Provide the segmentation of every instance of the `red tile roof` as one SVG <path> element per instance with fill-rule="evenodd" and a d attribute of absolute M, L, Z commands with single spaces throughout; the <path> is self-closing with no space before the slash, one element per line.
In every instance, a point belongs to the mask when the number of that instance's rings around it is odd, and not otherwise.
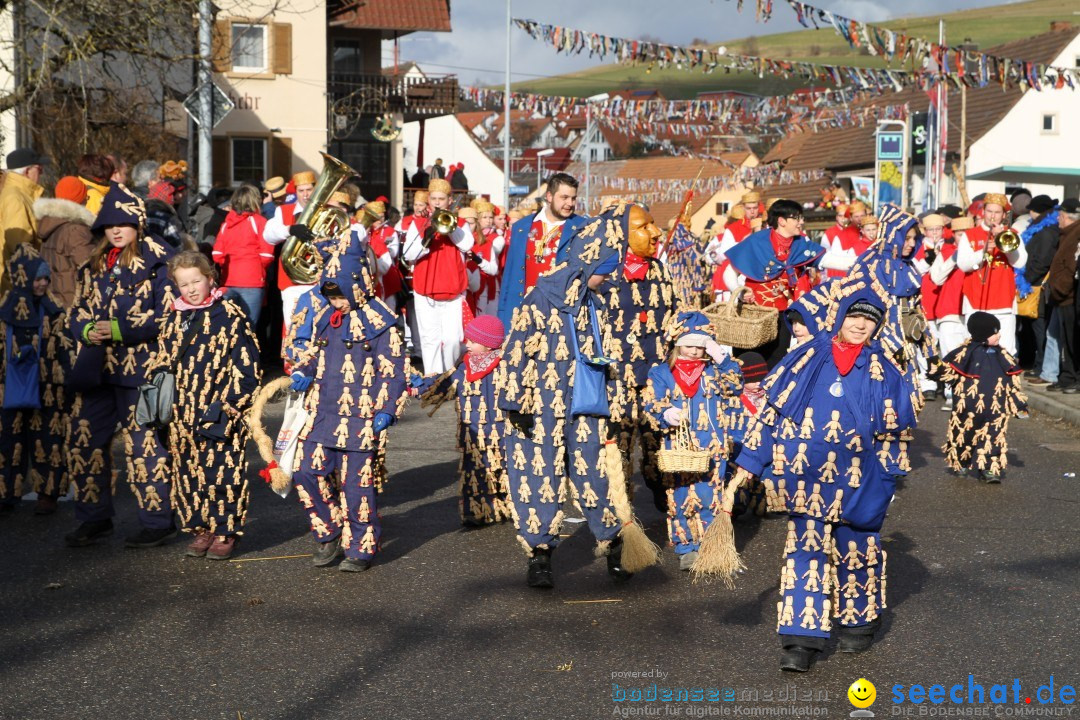
<path fill-rule="evenodd" d="M 332 25 L 356 29 L 377 29 L 386 31 L 405 32 L 426 31 L 451 32 L 450 0 L 331 0 L 329 9 Z"/>

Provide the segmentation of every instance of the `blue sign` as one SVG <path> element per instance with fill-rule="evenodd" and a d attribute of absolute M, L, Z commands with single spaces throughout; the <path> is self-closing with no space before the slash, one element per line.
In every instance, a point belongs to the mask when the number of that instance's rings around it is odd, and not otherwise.
<path fill-rule="evenodd" d="M 509 194 L 513 196 L 520 195 L 527 195 L 529 192 L 529 187 L 525 185 L 509 185 Z"/>
<path fill-rule="evenodd" d="M 901 161 L 904 157 L 904 132 L 879 132 L 877 135 L 877 159 L 887 161 Z"/>

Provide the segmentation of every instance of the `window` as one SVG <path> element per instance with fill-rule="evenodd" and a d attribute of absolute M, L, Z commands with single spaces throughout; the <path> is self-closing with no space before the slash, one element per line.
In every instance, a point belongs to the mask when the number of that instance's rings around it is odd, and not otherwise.
<path fill-rule="evenodd" d="M 267 26 L 258 24 L 233 23 L 231 27 L 232 69 L 236 72 L 263 72 L 268 69 Z"/>
<path fill-rule="evenodd" d="M 267 176 L 266 170 L 267 158 L 267 140 L 263 138 L 247 138 L 237 137 L 231 139 L 232 173 L 232 184 L 237 185 L 244 182 L 256 182 L 261 183 Z"/>
<path fill-rule="evenodd" d="M 715 208 L 714 215 L 719 216 L 726 216 L 730 209 L 730 204 L 727 202 L 716 202 Z"/>
<path fill-rule="evenodd" d="M 1042 134 L 1056 134 L 1057 131 L 1056 114 L 1044 114 L 1042 117 Z"/>
<path fill-rule="evenodd" d="M 333 44 L 332 63 L 331 72 L 338 74 L 360 74 L 364 72 L 365 67 L 363 49 L 363 45 L 357 41 L 336 40 Z"/>

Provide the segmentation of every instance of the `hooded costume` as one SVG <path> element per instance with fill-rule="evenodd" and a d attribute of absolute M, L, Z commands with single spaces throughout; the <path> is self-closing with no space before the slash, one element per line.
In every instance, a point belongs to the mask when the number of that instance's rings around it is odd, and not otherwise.
<path fill-rule="evenodd" d="M 672 280 L 676 297 L 692 308 L 700 308 L 704 297 L 710 288 L 711 271 L 706 261 L 704 248 L 699 237 L 693 234 L 685 223 L 678 222 L 666 247 L 663 259 Z"/>
<path fill-rule="evenodd" d="M 399 414 L 406 399 L 406 364 L 404 344 L 396 328 L 394 314 L 376 295 L 365 266 L 365 250 L 357 243 L 350 242 L 334 251 L 326 262 L 318 289 L 309 294 L 309 303 L 298 307 L 290 333 L 291 348 L 285 350 L 294 371 L 314 379 L 304 402 L 310 418 L 300 434 L 292 480 L 317 542 L 339 542 L 347 558 L 368 562 L 378 551 L 381 529 L 376 500 L 385 479 L 385 426 Z M 350 312 L 335 311 L 327 296 L 343 296 L 351 307 Z"/>
<path fill-rule="evenodd" d="M 633 518 L 620 456 L 610 425 L 622 421 L 623 398 L 620 365 L 610 360 L 615 347 L 608 313 L 601 298 L 588 287 L 590 276 L 621 271 L 627 246 L 628 206 L 620 205 L 587 222 L 572 238 L 566 258 L 538 280 L 519 308 L 505 345 L 506 379 L 498 405 L 510 415 L 504 447 L 515 522 L 521 542 L 531 557 L 538 547 L 546 551 L 558 546 L 563 501 L 570 498 L 580 508 L 599 544 L 598 553 L 604 554 L 618 537 L 635 557 L 650 558 L 639 565 L 623 558 L 630 573 L 656 561 L 655 550 Z"/>
<path fill-rule="evenodd" d="M 173 422 L 169 426 L 170 447 L 172 452 L 173 502 L 185 531 L 209 533 L 216 536 L 241 535 L 249 499 L 246 448 L 249 432 L 245 416 L 261 378 L 258 343 L 244 310 L 237 301 L 222 297 L 219 289 L 208 298 L 206 304 L 194 307 L 179 298 L 174 304 L 174 311 L 161 336 L 161 349 L 149 371 L 175 369 L 176 393 Z"/>
<path fill-rule="evenodd" d="M 667 410 L 674 409 L 683 411 L 683 421 L 700 449 L 709 451 L 711 460 L 708 472 L 702 475 L 686 473 L 664 473 L 662 477 L 667 501 L 667 522 L 670 542 L 679 556 L 697 551 L 702 537 L 716 512 L 721 511 L 721 495 L 729 457 L 729 428 L 739 411 L 743 380 L 738 362 L 725 355 L 719 362 L 705 354 L 700 360 L 676 359 L 673 364 L 657 362 L 649 372 L 642 399 L 643 410 L 655 429 L 659 431 L 663 448 L 671 449 L 676 445 L 678 425 L 668 423 Z M 669 331 L 675 343 L 711 338 L 708 319 L 700 312 L 682 312 Z"/>
<path fill-rule="evenodd" d="M 750 423 L 735 463 L 750 475 L 763 477 L 770 508 L 789 512 L 777 626 L 783 645 L 821 650 L 834 627 L 854 634 L 871 635 L 885 603 L 885 557 L 878 534 L 895 488 L 895 477 L 907 471 L 906 445 L 900 434 L 915 425 L 912 389 L 876 338 L 861 346 L 835 340 L 845 317 L 852 311 L 881 320 L 887 307 L 866 283 L 850 275 L 833 286 L 840 289 L 821 329 L 808 341 L 790 352 L 763 383 L 767 401 Z"/>
<path fill-rule="evenodd" d="M 553 264 L 559 264 L 567 260 L 567 250 L 575 232 L 586 223 L 587 218 L 579 215 L 573 215 L 550 231 L 554 238 L 545 237 L 543 220 L 546 216 L 543 210 L 516 221 L 510 229 L 509 243 L 505 251 L 505 262 L 499 288 L 498 315 L 506 327 L 511 327 L 515 310 L 522 305 L 525 296 L 536 283 L 530 276 L 544 272 Z"/>
<path fill-rule="evenodd" d="M 139 386 L 147 382 L 147 368 L 158 348 L 158 338 L 165 321 L 171 318 L 173 302 L 177 294 L 167 275 L 167 263 L 174 251 L 145 234 L 145 213 L 142 201 L 122 185 L 114 185 L 108 190 L 92 230 L 100 238 L 108 226 L 125 225 L 137 228 L 137 254 L 125 261 L 127 250 L 109 249 L 98 263 L 92 260 L 80 268 L 75 301 L 69 315 L 70 334 L 77 340 L 77 355 L 68 380 L 79 390 L 72 401 L 69 452 L 71 476 L 76 485 L 75 518 L 83 523 L 109 520 L 113 514 L 110 444 L 120 422 L 127 459 L 127 477 L 138 503 L 140 521 L 145 529 L 162 530 L 173 527 L 169 482 L 169 455 L 155 431 L 135 425 L 134 412 Z M 95 345 L 88 334 L 98 320 L 111 323 L 112 337 Z"/>
<path fill-rule="evenodd" d="M 29 245 L 21 245 L 15 252 L 8 267 L 12 288 L 0 300 L 0 395 L 3 399 L 0 424 L 0 502 L 12 507 L 29 490 L 54 499 L 67 491 L 67 472 L 65 451 L 66 403 L 63 382 L 71 363 L 72 342 L 64 332 L 65 312 L 49 294 L 35 296 L 31 288 L 36 278 L 51 276 L 48 266 Z"/>

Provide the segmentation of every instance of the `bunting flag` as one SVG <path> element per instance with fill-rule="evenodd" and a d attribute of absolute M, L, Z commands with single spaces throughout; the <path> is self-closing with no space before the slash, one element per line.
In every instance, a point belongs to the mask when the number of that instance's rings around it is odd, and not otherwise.
<path fill-rule="evenodd" d="M 1080 82 L 1080 69 L 1055 67 L 1046 64 L 992 55 L 988 53 L 956 46 L 946 46 L 852 19 L 798 0 L 786 0 L 804 27 L 817 29 L 829 27 L 846 40 L 852 48 L 863 49 L 890 62 L 907 62 L 922 69 L 920 74 L 951 82 L 957 86 L 962 83 L 970 87 L 982 87 L 996 83 L 1003 87 L 1040 90 L 1068 88 L 1075 89 Z M 758 20 L 769 19 L 759 11 Z"/>

